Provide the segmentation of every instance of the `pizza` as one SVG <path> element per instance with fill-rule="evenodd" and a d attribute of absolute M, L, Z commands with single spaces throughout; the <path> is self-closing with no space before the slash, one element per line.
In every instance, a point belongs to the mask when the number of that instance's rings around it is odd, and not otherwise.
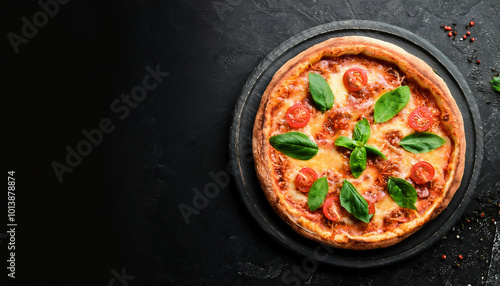
<path fill-rule="evenodd" d="M 446 84 L 436 72 L 425 62 L 393 44 L 368 37 L 350 36 L 330 39 L 307 49 L 290 60 L 277 71 L 263 94 L 254 124 L 252 145 L 257 177 L 271 206 L 296 232 L 310 239 L 339 248 L 361 250 L 387 247 L 402 241 L 434 218 L 446 208 L 459 186 L 463 175 L 466 145 L 462 116 Z"/>

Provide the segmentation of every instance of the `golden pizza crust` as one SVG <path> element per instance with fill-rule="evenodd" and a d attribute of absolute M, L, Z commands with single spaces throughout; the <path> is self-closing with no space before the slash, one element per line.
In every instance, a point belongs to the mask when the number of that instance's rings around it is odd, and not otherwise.
<path fill-rule="evenodd" d="M 424 224 L 433 219 L 447 206 L 460 185 L 464 170 L 465 150 L 466 144 L 462 116 L 456 103 L 444 81 L 423 61 L 395 45 L 368 37 L 351 36 L 331 39 L 316 45 L 301 53 L 289 61 L 277 71 L 263 95 L 255 120 L 253 134 L 253 150 L 257 175 L 266 196 L 274 210 L 297 232 L 306 237 L 335 247 L 358 250 L 362 250 L 387 247 L 396 244 L 421 228 Z M 392 231 L 379 234 L 368 233 L 360 236 L 354 236 L 346 234 L 337 234 L 333 236 L 302 216 L 298 212 L 288 207 L 279 193 L 273 177 L 273 167 L 268 155 L 270 146 L 267 130 L 270 126 L 270 111 L 266 109 L 271 94 L 278 93 L 286 88 L 287 84 L 295 79 L 312 63 L 319 61 L 323 56 L 336 57 L 347 54 L 361 54 L 395 64 L 405 73 L 413 78 L 422 86 L 430 90 L 434 96 L 440 109 L 442 117 L 446 116 L 450 118 L 445 124 L 453 147 L 448 166 L 448 178 L 443 188 L 443 196 L 434 200 L 433 205 L 418 218 L 402 224 Z"/>

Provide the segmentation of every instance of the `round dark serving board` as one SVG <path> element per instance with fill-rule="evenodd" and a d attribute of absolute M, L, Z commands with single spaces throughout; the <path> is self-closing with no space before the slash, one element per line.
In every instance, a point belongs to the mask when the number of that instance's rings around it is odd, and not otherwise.
<path fill-rule="evenodd" d="M 366 36 L 386 41 L 401 47 L 428 63 L 446 82 L 461 111 L 463 117 L 467 143 L 465 171 L 461 185 L 448 207 L 435 219 L 411 236 L 398 244 L 387 248 L 367 251 L 355 251 L 336 249 L 321 261 L 331 265 L 354 268 L 368 268 L 394 263 L 418 254 L 444 236 L 457 222 L 463 214 L 471 198 L 476 186 L 483 156 L 483 139 L 482 126 L 477 105 L 465 80 L 454 64 L 429 42 L 406 30 L 376 21 L 351 21 L 335 22 L 311 28 L 289 39 L 273 51 L 258 65 L 245 84 L 236 105 L 230 136 L 230 157 L 235 167 L 235 180 L 242 199 L 249 212 L 256 220 L 263 230 L 289 249 L 304 256 L 313 258 L 319 244 L 303 237 L 295 232 L 273 211 L 264 194 L 256 176 L 254 162 L 251 156 L 251 143 L 254 120 L 263 94 L 269 82 L 277 70 L 290 59 L 310 47 L 331 38 L 351 35 Z"/>

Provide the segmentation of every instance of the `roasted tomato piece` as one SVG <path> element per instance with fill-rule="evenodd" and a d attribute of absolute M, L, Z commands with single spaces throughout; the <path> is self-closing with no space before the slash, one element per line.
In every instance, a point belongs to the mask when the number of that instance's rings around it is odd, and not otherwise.
<path fill-rule="evenodd" d="M 374 198 L 369 197 L 365 195 L 363 195 L 363 198 L 367 201 L 368 205 L 368 210 L 370 215 L 375 213 L 375 205 Z"/>
<path fill-rule="evenodd" d="M 421 161 L 417 163 L 412 167 L 410 176 L 413 181 L 418 184 L 423 184 L 430 181 L 434 177 L 435 171 L 434 167 L 429 163 L 425 161 Z"/>
<path fill-rule="evenodd" d="M 433 119 L 431 111 L 426 107 L 420 107 L 416 109 L 409 115 L 408 119 L 408 123 L 410 127 L 417 131 L 423 132 L 429 128 L 433 121 Z"/>
<path fill-rule="evenodd" d="M 293 128 L 300 128 L 306 126 L 309 121 L 310 117 L 310 113 L 307 107 L 300 103 L 296 103 L 288 109 L 286 113 L 285 118 L 289 126 Z"/>
<path fill-rule="evenodd" d="M 351 91 L 358 91 L 362 89 L 367 83 L 367 75 L 365 71 L 359 68 L 352 68 L 348 70 L 347 70 L 344 75 L 343 77 L 343 81 L 346 88 Z"/>
<path fill-rule="evenodd" d="M 323 205 L 323 212 L 326 218 L 327 218 L 332 221 L 338 221 L 341 217 L 345 215 L 345 209 L 341 206 L 339 197 L 335 195 L 331 195 L 333 196 L 328 196 Z"/>
<path fill-rule="evenodd" d="M 316 173 L 313 169 L 309 168 L 302 168 L 297 175 L 295 179 L 295 185 L 298 190 L 302 192 L 308 192 L 313 183 L 317 180 L 318 177 Z"/>

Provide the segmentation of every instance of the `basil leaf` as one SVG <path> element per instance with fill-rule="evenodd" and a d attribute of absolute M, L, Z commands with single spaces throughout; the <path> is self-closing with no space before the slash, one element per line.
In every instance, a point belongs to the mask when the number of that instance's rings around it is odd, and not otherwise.
<path fill-rule="evenodd" d="M 492 88 L 499 92 L 500 92 L 500 76 L 495 76 L 497 77 L 492 77 L 494 78 L 490 81 L 491 87 L 492 85 Z"/>
<path fill-rule="evenodd" d="M 411 184 L 405 180 L 400 178 L 390 177 L 388 181 L 388 186 L 389 194 L 398 205 L 402 207 L 410 209 L 417 210 L 415 203 L 417 200 L 417 192 Z"/>
<path fill-rule="evenodd" d="M 365 169 L 367 160 L 366 149 L 363 147 L 356 147 L 352 152 L 350 156 L 350 165 L 351 171 L 354 177 L 357 178 L 360 176 Z"/>
<path fill-rule="evenodd" d="M 341 136 L 336 139 L 335 144 L 337 146 L 339 146 L 347 148 L 352 149 L 356 148 L 357 145 L 355 141 L 349 138 L 344 136 Z"/>
<path fill-rule="evenodd" d="M 342 207 L 343 207 L 350 213 L 360 220 L 368 224 L 372 216 L 373 215 L 369 215 L 368 203 L 359 193 L 353 185 L 348 181 L 344 179 L 344 183 L 341 189 L 340 194 L 340 203 Z"/>
<path fill-rule="evenodd" d="M 314 182 L 311 187 L 308 194 L 308 205 L 310 210 L 313 211 L 317 210 L 323 203 L 326 198 L 328 191 L 329 187 L 328 184 L 326 177 L 321 177 Z"/>
<path fill-rule="evenodd" d="M 365 147 L 367 151 L 375 155 L 380 156 L 387 160 L 386 156 L 380 151 L 376 148 L 372 146 L 368 145 L 363 146 Z"/>
<path fill-rule="evenodd" d="M 383 95 L 379 98 L 375 104 L 374 109 L 374 117 L 375 123 L 381 123 L 389 120 L 397 114 L 406 106 L 409 101 L 410 97 L 410 88 L 407 86 L 401 86 L 393 90 L 388 92 Z"/>
<path fill-rule="evenodd" d="M 411 134 L 410 134 L 403 138 L 399 143 L 399 145 L 408 151 L 416 154 L 421 153 L 425 153 L 433 150 L 443 145 L 446 141 L 445 139 L 435 134 L 427 132 L 416 132 Z"/>
<path fill-rule="evenodd" d="M 321 75 L 314 73 L 308 73 L 309 83 L 309 88 L 314 102 L 317 109 L 323 112 L 327 110 L 331 109 L 334 103 L 334 96 L 332 91 L 329 85 L 325 79 Z"/>
<path fill-rule="evenodd" d="M 353 135 L 353 139 L 362 143 L 362 144 L 366 144 L 371 133 L 370 126 L 366 118 L 364 118 L 356 124 L 354 128 Z"/>
<path fill-rule="evenodd" d="M 290 132 L 272 136 L 269 140 L 270 144 L 276 149 L 284 154 L 296 159 L 303 160 L 308 160 L 315 156 L 318 151 L 318 147 L 316 143 L 311 140 L 308 136 L 302 133 L 298 132 Z"/>

